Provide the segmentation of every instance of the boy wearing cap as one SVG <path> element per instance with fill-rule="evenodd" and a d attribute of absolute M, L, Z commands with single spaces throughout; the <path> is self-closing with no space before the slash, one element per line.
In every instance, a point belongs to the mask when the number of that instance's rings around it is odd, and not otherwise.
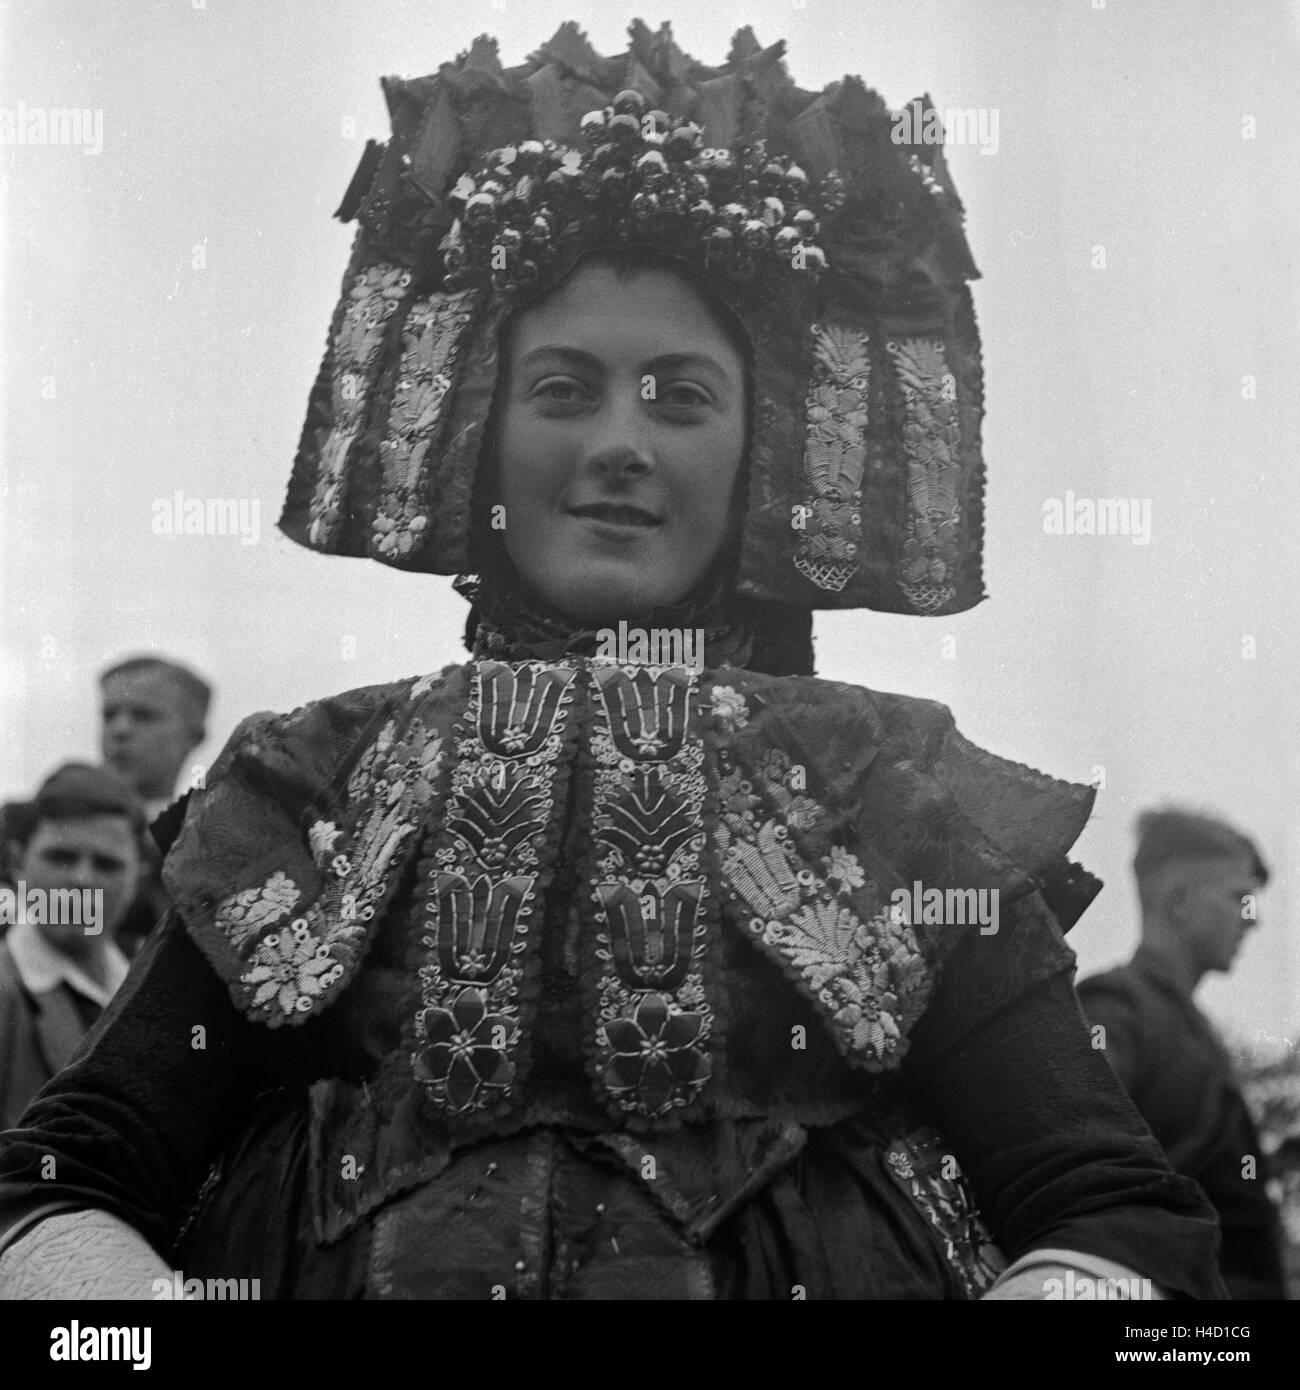
<path fill-rule="evenodd" d="M 7 920 L 7 932 L 0 944 L 0 1129 L 12 1128 L 35 1093 L 73 1057 L 83 1038 L 127 975 L 127 960 L 113 942 L 113 933 L 133 898 L 139 872 L 143 809 L 131 788 L 111 771 L 69 763 L 48 778 L 31 803 L 13 808 L 10 860 L 14 867 L 14 882 L 0 890 L 0 914 Z"/>

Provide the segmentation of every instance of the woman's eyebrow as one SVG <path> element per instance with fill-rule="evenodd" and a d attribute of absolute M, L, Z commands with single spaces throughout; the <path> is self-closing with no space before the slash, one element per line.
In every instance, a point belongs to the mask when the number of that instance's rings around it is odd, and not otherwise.
<path fill-rule="evenodd" d="M 574 365 L 590 369 L 603 370 L 603 363 L 596 355 L 574 347 L 556 344 L 546 344 L 533 349 L 522 356 L 517 365 L 521 368 L 526 368 L 544 359 L 560 359 Z"/>
<path fill-rule="evenodd" d="M 661 375 L 679 371 L 702 371 L 717 378 L 722 383 L 731 382 L 731 376 L 717 360 L 704 353 L 689 352 L 660 354 L 643 365 L 648 374 Z M 575 347 L 559 344 L 544 344 L 530 350 L 519 359 L 518 368 L 525 369 L 541 361 L 558 359 L 592 371 L 604 372 L 605 364 L 599 356 Z"/>
<path fill-rule="evenodd" d="M 717 360 L 705 353 L 688 352 L 664 354 L 653 359 L 645 365 L 647 370 L 654 374 L 664 374 L 680 371 L 694 371 L 716 376 L 722 384 L 732 382 L 732 375 Z"/>

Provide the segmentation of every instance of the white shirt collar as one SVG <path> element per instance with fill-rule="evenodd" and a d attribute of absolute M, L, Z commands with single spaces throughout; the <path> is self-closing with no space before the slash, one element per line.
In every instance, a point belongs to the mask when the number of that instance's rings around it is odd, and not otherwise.
<path fill-rule="evenodd" d="M 43 994 L 65 984 L 101 1007 L 105 1007 L 124 980 L 129 968 L 128 960 L 112 942 L 107 943 L 105 955 L 105 969 L 108 981 L 107 989 L 95 982 L 70 958 L 52 947 L 33 924 L 20 921 L 11 927 L 4 939 L 24 986 L 33 994 Z"/>

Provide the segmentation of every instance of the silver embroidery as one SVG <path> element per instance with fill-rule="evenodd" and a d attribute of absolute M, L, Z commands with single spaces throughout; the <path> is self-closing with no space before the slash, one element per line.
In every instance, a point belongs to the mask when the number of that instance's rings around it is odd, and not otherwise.
<path fill-rule="evenodd" d="M 904 441 L 907 458 L 908 535 L 903 547 L 899 584 L 914 609 L 923 613 L 935 613 L 954 598 L 959 515 L 957 492 L 960 470 L 960 437 L 956 400 L 956 379 L 947 367 L 941 343 L 926 338 L 887 343 L 904 396 L 906 415 Z"/>
<path fill-rule="evenodd" d="M 823 589 L 841 591 L 857 570 L 861 535 L 861 486 L 865 467 L 870 365 L 867 334 L 863 330 L 839 324 L 813 325 L 813 371 L 806 400 L 807 429 L 803 469 L 810 489 L 804 520 L 804 535 L 794 564 L 811 582 Z"/>
<path fill-rule="evenodd" d="M 466 291 L 454 294 L 436 293 L 420 300 L 412 308 L 402 328 L 403 348 L 388 424 L 388 434 L 380 448 L 383 492 L 375 515 L 372 547 L 376 559 L 405 559 L 420 542 L 428 526 L 427 465 L 429 453 L 437 443 L 444 404 L 453 383 L 458 347 L 466 325 L 470 322 L 474 293 Z"/>
<path fill-rule="evenodd" d="M 392 315 L 409 292 L 412 272 L 402 267 L 380 263 L 358 273 L 350 289 L 349 300 L 334 338 L 331 405 L 331 426 L 320 451 L 316 485 L 310 508 L 309 540 L 315 547 L 328 548 L 336 539 L 343 518 L 344 486 L 349 454 L 364 425 L 375 384 L 373 370 Z"/>

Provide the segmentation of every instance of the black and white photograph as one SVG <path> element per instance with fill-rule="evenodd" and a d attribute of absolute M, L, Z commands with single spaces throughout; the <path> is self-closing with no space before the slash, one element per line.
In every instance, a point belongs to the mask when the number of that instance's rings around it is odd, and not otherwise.
<path fill-rule="evenodd" d="M 1271 1304 L 1300 1297 L 1300 454 L 1300 7 L 1292 0 L 773 0 L 647 7 L 565 0 L 36 0 L 0 6 L 0 213 L 4 399 L 0 441 L 0 1301 L 36 1303 L 31 1364 L 112 1360 L 168 1374 L 167 1302 L 930 1301 L 1121 1302 L 1086 1334 L 1088 1363 L 1263 1361 Z M 996 1309 L 952 1324 L 992 1348 Z"/>

